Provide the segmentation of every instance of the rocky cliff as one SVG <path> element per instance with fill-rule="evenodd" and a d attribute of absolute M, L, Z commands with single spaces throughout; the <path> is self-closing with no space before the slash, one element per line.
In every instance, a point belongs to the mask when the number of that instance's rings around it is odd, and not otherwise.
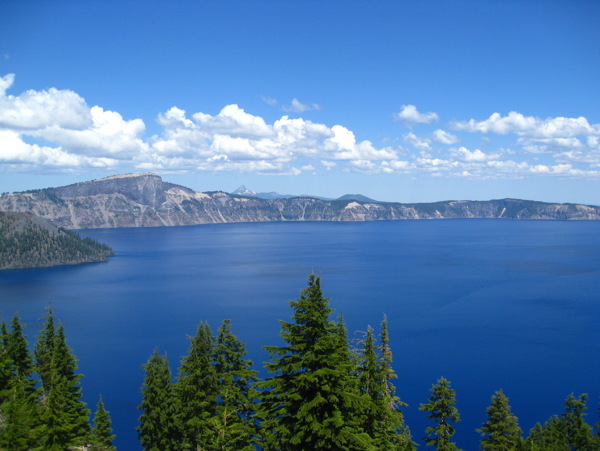
<path fill-rule="evenodd" d="M 19 193 L 5 194 L 0 197 L 0 210 L 9 211 L 29 212 L 46 219 L 56 225 L 71 229 L 189 225 L 213 223 L 282 221 L 362 221 L 416 219 L 481 218 L 584 220 L 600 220 L 600 207 L 572 204 L 558 204 L 512 199 L 484 201 L 451 201 L 413 204 L 370 202 L 350 199 L 329 201 L 308 197 L 298 197 L 282 199 L 264 199 L 220 192 L 197 192 L 185 187 L 165 182 L 156 174 L 127 174 L 61 187 Z"/>

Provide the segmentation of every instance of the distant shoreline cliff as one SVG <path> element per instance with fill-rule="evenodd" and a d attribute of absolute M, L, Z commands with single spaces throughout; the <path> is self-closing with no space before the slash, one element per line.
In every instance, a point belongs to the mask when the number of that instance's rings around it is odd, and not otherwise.
<path fill-rule="evenodd" d="M 325 200 L 306 196 L 285 198 L 268 199 L 220 192 L 197 192 L 185 187 L 165 182 L 156 174 L 126 174 L 60 187 L 0 195 L 0 211 L 28 212 L 45 219 L 55 225 L 69 229 L 170 226 L 225 223 L 285 221 L 361 221 L 425 219 L 485 218 L 565 220 L 600 220 L 600 207 L 576 204 L 563 204 L 514 199 L 507 199 L 484 201 L 447 201 L 428 203 L 403 203 L 366 201 L 360 198 L 343 198 L 335 200 Z"/>

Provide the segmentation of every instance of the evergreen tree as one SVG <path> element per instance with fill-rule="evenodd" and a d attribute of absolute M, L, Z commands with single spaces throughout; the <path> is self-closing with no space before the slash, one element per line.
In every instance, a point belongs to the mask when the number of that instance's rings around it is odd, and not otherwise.
<path fill-rule="evenodd" d="M 491 398 L 491 404 L 487 409 L 488 420 L 482 426 L 478 431 L 484 436 L 481 443 L 481 449 L 493 451 L 505 451 L 518 449 L 522 442 L 522 431 L 518 424 L 518 418 L 512 414 L 508 399 L 504 394 L 502 390 L 498 390 Z"/>
<path fill-rule="evenodd" d="M 173 390 L 170 367 L 166 356 L 160 356 L 156 348 L 154 353 L 143 367 L 145 371 L 145 379 L 142 388 L 143 399 L 141 404 L 138 408 L 143 412 L 139 419 L 140 424 L 137 428 L 139 437 L 143 448 L 150 451 L 181 451 L 181 439 L 175 416 L 177 411 Z"/>
<path fill-rule="evenodd" d="M 7 351 L 14 365 L 14 373 L 17 378 L 27 379 L 30 378 L 32 370 L 32 359 L 28 347 L 27 341 L 23 333 L 23 329 L 18 316 L 15 316 L 11 323 L 11 332 L 7 338 Z"/>
<path fill-rule="evenodd" d="M 206 449 L 212 436 L 210 421 L 215 414 L 215 410 L 217 398 L 217 381 L 215 369 L 212 363 L 213 337 L 208 324 L 202 323 L 198 325 L 196 336 L 191 338 L 189 353 L 182 360 L 175 389 L 179 404 L 180 412 L 180 419 L 185 443 L 193 449 Z"/>
<path fill-rule="evenodd" d="M 391 347 L 389 343 L 389 337 L 387 317 L 384 314 L 384 318 L 381 324 L 380 344 L 380 359 L 383 371 L 384 397 L 384 404 L 387 408 L 384 412 L 386 437 L 393 438 L 392 442 L 397 449 L 408 450 L 414 450 L 415 446 L 409 428 L 404 422 L 404 417 L 401 408 L 407 406 L 396 394 L 396 388 L 392 382 L 397 376 L 392 366 L 393 358 Z M 396 433 L 392 437 L 392 431 Z"/>
<path fill-rule="evenodd" d="M 530 431 L 525 443 L 525 449 L 528 451 L 570 451 L 570 447 L 567 441 L 566 435 L 559 416 L 554 415 L 543 426 L 538 422 Z"/>
<path fill-rule="evenodd" d="M 55 344 L 55 328 L 53 312 L 51 308 L 48 308 L 46 317 L 45 318 L 45 326 L 36 342 L 34 351 L 36 371 L 40 377 L 43 389 L 46 394 L 50 392 L 52 380 L 52 363 Z"/>
<path fill-rule="evenodd" d="M 112 443 L 116 436 L 112 434 L 111 422 L 109 413 L 105 408 L 101 395 L 97 405 L 97 409 L 94 418 L 94 424 L 92 430 L 93 443 L 90 451 L 115 451 L 116 449 Z"/>
<path fill-rule="evenodd" d="M 50 347 L 50 360 L 48 364 L 47 385 L 43 387 L 44 395 L 44 407 L 42 415 L 42 429 L 44 449 L 62 449 L 66 447 L 81 446 L 86 444 L 90 434 L 89 417 L 90 413 L 82 399 L 82 389 L 79 382 L 83 376 L 75 373 L 77 369 L 76 361 L 71 349 L 67 346 L 63 327 L 62 325 L 52 334 L 54 343 Z M 45 330 L 51 330 L 47 322 Z"/>
<path fill-rule="evenodd" d="M 1 327 L 0 354 L 0 376 L 1 381 L 0 390 L 0 449 L 13 450 L 28 449 L 34 446 L 39 433 L 40 409 L 37 403 L 37 391 L 35 387 L 35 381 L 31 379 L 32 361 L 19 319 L 15 316 L 12 321 L 12 332 L 7 332 L 4 322 Z"/>
<path fill-rule="evenodd" d="M 329 320 L 330 310 L 327 299 L 323 297 L 318 276 L 310 274 L 308 281 L 308 287 L 302 290 L 300 298 L 296 301 L 289 301 L 294 312 L 291 323 L 281 321 L 281 335 L 285 346 L 266 346 L 272 360 L 264 365 L 272 376 L 258 384 L 263 390 L 260 408 L 266 449 L 373 449 L 370 438 L 359 426 L 361 396 L 352 377 L 353 365 L 348 357 L 347 338 L 341 339 L 339 326 Z M 345 341 L 346 349 L 340 348 Z"/>
<path fill-rule="evenodd" d="M 7 348 L 8 348 L 8 332 L 4 321 L 0 326 L 0 406 L 8 395 L 9 384 L 12 378 L 12 373 L 13 363 Z"/>
<path fill-rule="evenodd" d="M 592 449 L 593 443 L 593 431 L 591 426 L 587 424 L 584 418 L 585 417 L 587 408 L 586 403 L 588 394 L 582 394 L 577 398 L 571 393 L 564 402 L 565 412 L 560 419 L 562 428 L 565 434 L 566 439 L 571 448 L 582 451 Z"/>
<path fill-rule="evenodd" d="M 456 444 L 449 441 L 455 433 L 454 423 L 460 421 L 460 416 L 455 404 L 455 391 L 450 386 L 450 382 L 442 377 L 431 388 L 431 396 L 428 404 L 421 404 L 419 410 L 429 412 L 428 417 L 436 423 L 435 427 L 429 425 L 426 429 L 427 437 L 423 438 L 428 446 L 435 446 L 436 450 L 443 451 L 457 450 Z"/>
<path fill-rule="evenodd" d="M 212 419 L 212 428 L 214 432 L 211 442 L 211 449 L 227 450 L 231 449 L 242 450 L 254 450 L 258 430 L 257 423 L 254 417 L 255 403 L 258 397 L 257 391 L 253 388 L 258 372 L 251 369 L 252 361 L 244 359 L 246 352 L 244 344 L 235 337 L 231 330 L 230 320 L 225 319 L 219 329 L 217 340 L 214 349 L 214 360 L 219 393 L 216 409 L 216 414 Z"/>

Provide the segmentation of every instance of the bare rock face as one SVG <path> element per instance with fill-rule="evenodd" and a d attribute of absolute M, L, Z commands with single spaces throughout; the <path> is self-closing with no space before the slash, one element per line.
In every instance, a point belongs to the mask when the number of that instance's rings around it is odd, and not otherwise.
<path fill-rule="evenodd" d="M 418 219 L 475 218 L 591 220 L 600 219 L 600 207 L 571 204 L 557 204 L 511 199 L 484 201 L 452 201 L 416 204 L 387 203 L 371 202 L 357 198 L 328 201 L 309 197 L 267 199 L 216 192 L 199 193 L 185 187 L 165 182 L 156 174 L 126 174 L 60 187 L 19 193 L 5 194 L 0 197 L 0 210 L 26 212 L 39 216 L 58 226 L 72 229 L 190 225 L 212 223 L 281 221 L 360 221 Z"/>

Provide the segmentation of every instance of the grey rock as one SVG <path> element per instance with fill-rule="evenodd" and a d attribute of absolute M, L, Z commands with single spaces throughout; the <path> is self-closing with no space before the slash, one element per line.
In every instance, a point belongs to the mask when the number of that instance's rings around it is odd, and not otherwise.
<path fill-rule="evenodd" d="M 575 204 L 560 204 L 514 199 L 507 199 L 484 201 L 447 201 L 431 203 L 401 203 L 368 201 L 356 196 L 350 199 L 326 200 L 305 196 L 286 198 L 267 199 L 226 193 L 220 191 L 199 193 L 185 187 L 165 182 L 156 174 L 127 174 L 61 187 L 19 193 L 5 194 L 0 197 L 0 210 L 29 212 L 45 219 L 56 225 L 71 229 L 168 226 L 216 223 L 281 221 L 361 221 L 421 219 L 486 218 L 573 220 L 600 220 L 600 207 Z"/>

